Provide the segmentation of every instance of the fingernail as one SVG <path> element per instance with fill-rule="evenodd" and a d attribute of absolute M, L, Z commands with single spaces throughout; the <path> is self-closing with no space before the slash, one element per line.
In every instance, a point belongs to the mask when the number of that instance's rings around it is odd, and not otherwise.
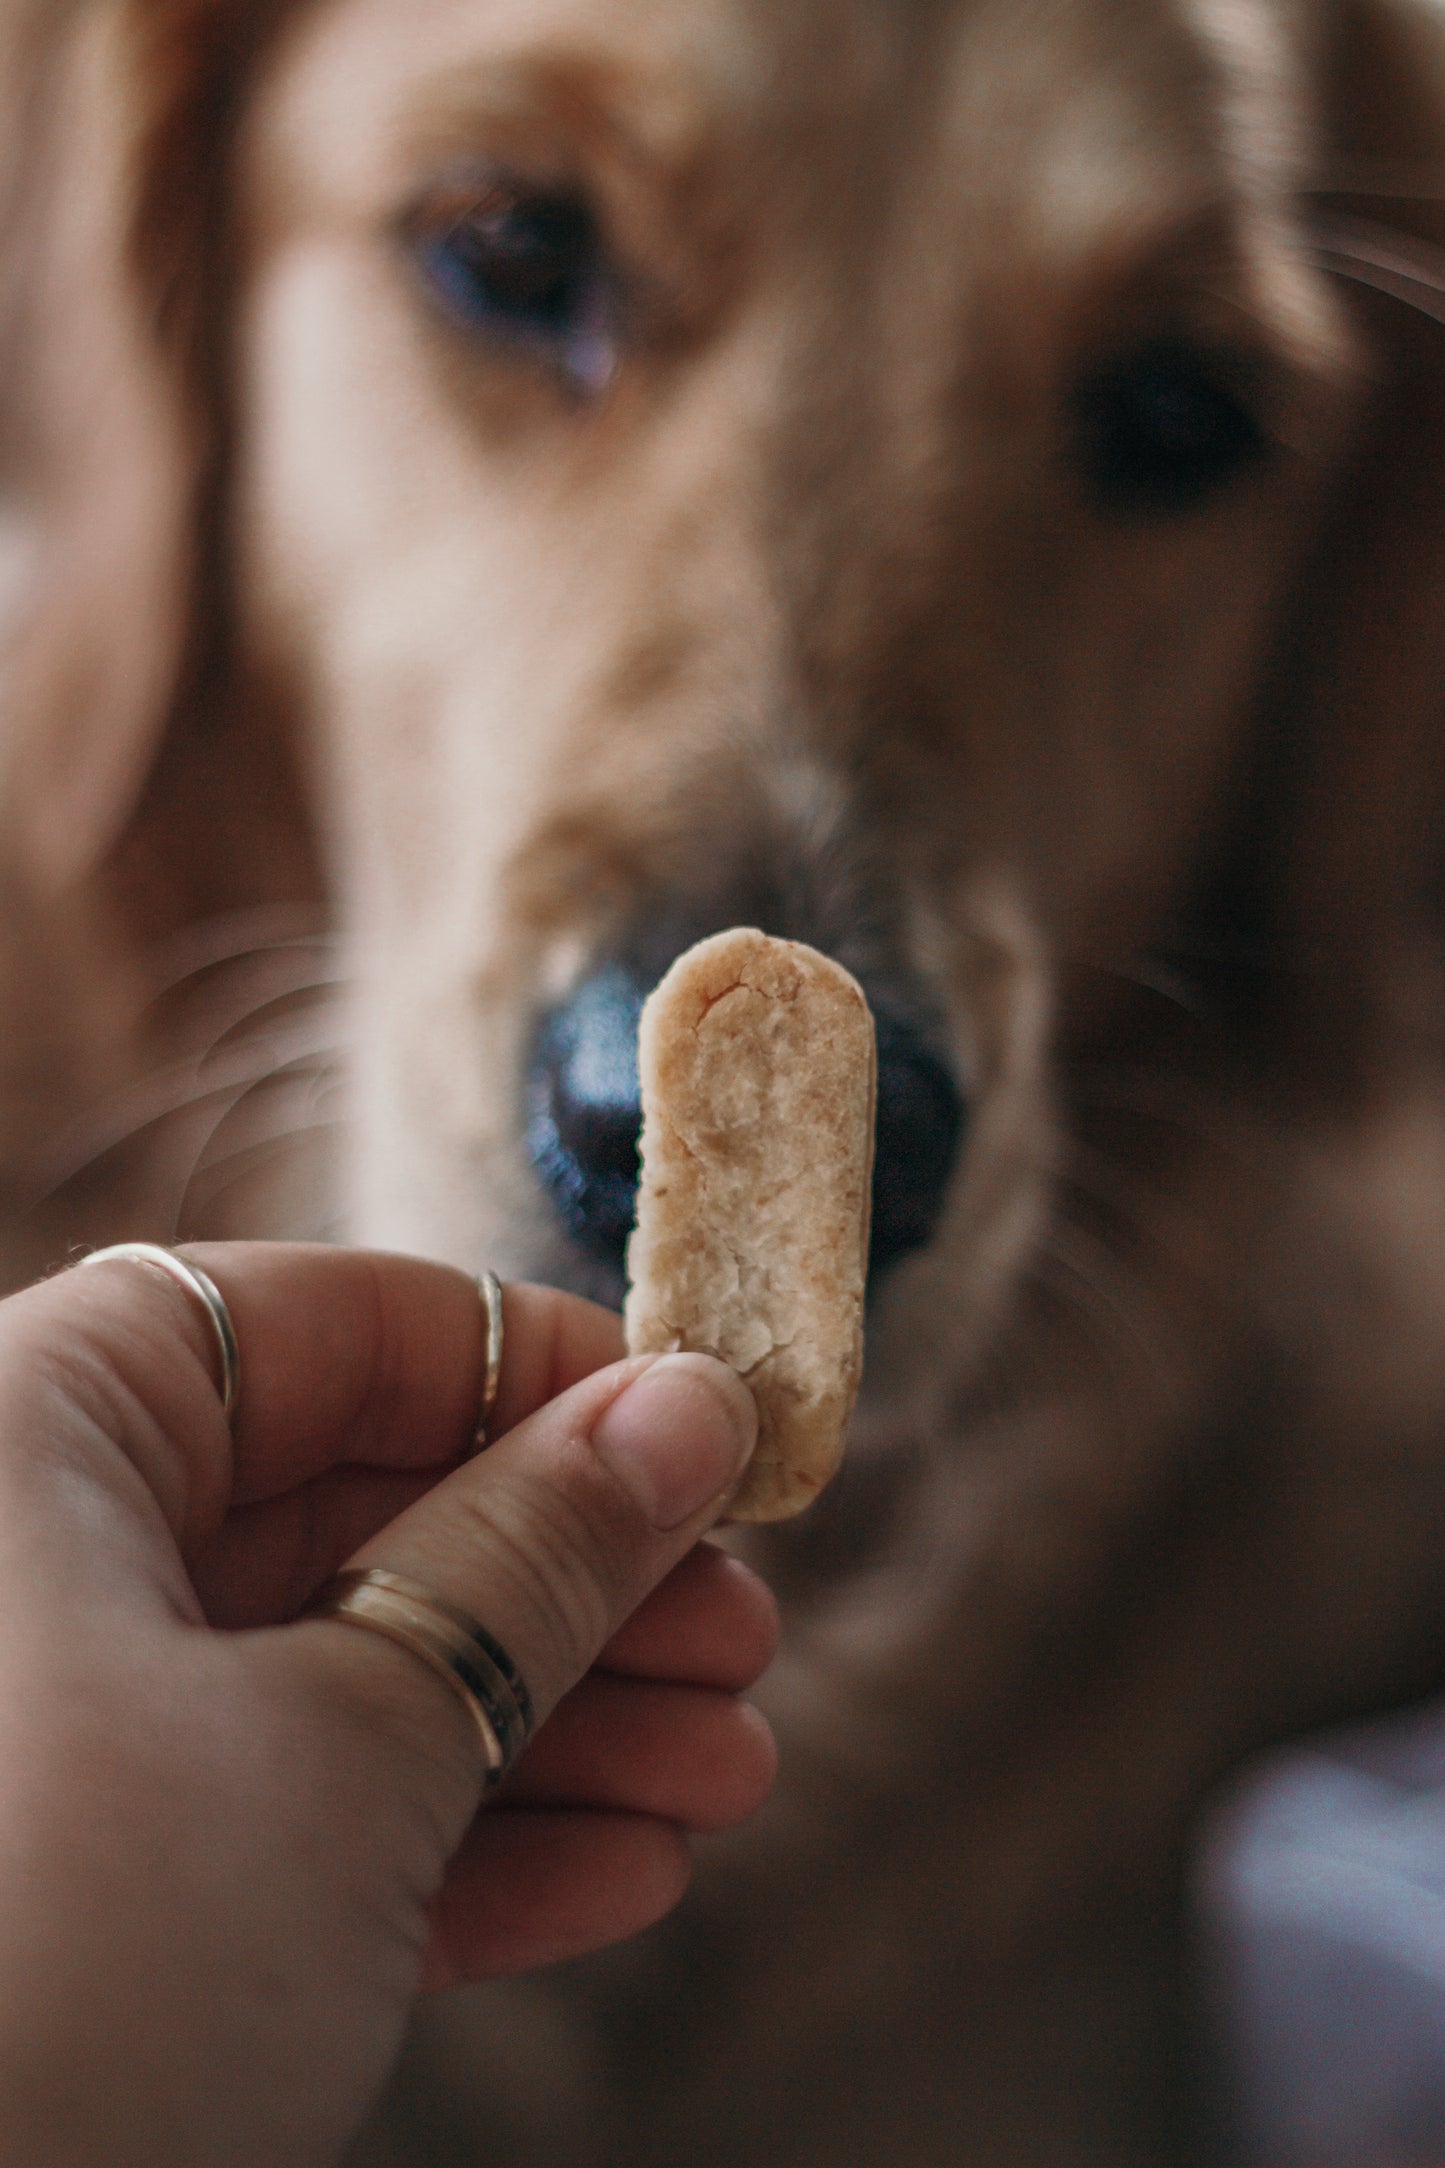
<path fill-rule="evenodd" d="M 741 1379 L 713 1358 L 694 1354 L 662 1356 L 609 1406 L 592 1433 L 593 1448 L 631 1492 L 654 1527 L 665 1533 L 678 1527 L 731 1487 L 744 1470 L 757 1442 L 757 1414 L 752 1395 Z"/>

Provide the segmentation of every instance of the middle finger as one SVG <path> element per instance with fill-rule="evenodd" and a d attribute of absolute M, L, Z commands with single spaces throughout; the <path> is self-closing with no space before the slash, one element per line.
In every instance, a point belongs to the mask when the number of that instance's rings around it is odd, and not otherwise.
<path fill-rule="evenodd" d="M 710 1689 L 631 1680 L 595 1671 L 559 1703 L 507 1781 L 500 1796 L 512 1804 L 617 1809 L 661 1818 L 700 1833 L 732 1828 L 753 1813 L 768 1796 L 778 1761 L 771 1731 L 760 1712 L 736 1696 Z"/>

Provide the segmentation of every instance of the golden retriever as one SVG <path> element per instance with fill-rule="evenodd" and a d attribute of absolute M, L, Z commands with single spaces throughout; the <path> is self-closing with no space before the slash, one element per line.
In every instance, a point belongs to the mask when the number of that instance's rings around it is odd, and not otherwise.
<path fill-rule="evenodd" d="M 1253 1746 L 1445 1680 L 1445 961 L 1438 713 L 1445 644 L 1445 4 L 1416 0 L 40 0 L 4 24 L 5 764 L 0 813 L 0 1166 L 8 1276 L 34 1271 L 81 1236 L 318 1229 L 616 1295 L 630 1198 L 635 1005 L 681 944 L 738 920 L 814 940 L 860 973 L 882 1019 L 884 1067 L 868 1377 L 844 1477 L 813 1515 L 760 1545 L 789 1620 L 768 1700 L 785 1748 L 780 1794 L 757 1829 L 706 1858 L 690 1905 L 633 1951 L 435 2011 L 361 2160 L 593 2168 L 918 2168 L 1184 2160 L 1200 2139 L 1186 2069 L 1182 1864 L 1200 1796 Z"/>

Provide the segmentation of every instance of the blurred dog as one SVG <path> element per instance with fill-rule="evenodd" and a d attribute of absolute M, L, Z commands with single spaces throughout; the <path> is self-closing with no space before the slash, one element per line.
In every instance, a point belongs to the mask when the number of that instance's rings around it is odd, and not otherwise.
<path fill-rule="evenodd" d="M 0 1143 L 12 1277 L 83 1235 L 330 1231 L 617 1296 L 634 1171 L 636 1008 L 680 945 L 739 920 L 815 941 L 860 973 L 880 1018 L 882 1069 L 868 1380 L 844 1478 L 810 1517 L 764 1544 L 790 1623 L 768 1703 L 784 1737 L 784 1782 L 760 1828 L 708 1858 L 690 1906 L 638 1949 L 514 1993 L 457 1999 L 421 2033 L 366 2160 L 882 2167 L 1188 2158 L 1181 1865 L 1201 1792 L 1254 1745 L 1445 1679 L 1445 1159 L 1439 707 L 1445 550 L 1445 9 L 1435 0 L 532 0 L 74 0 L 10 17 L 5 140 L 6 674 Z"/>

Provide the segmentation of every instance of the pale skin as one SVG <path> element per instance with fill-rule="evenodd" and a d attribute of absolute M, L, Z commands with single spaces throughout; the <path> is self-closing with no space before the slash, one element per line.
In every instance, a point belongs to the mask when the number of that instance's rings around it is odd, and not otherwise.
<path fill-rule="evenodd" d="M 734 1824 L 762 1801 L 773 1772 L 772 1740 L 741 1696 L 773 1653 L 776 1613 L 757 1579 L 700 1538 L 716 1519 L 755 1436 L 751 1397 L 732 1374 L 701 1356 L 621 1363 L 615 1318 L 539 1287 L 506 1289 L 506 1358 L 489 1451 L 466 1461 L 484 1371 L 480 1302 L 467 1277 L 417 1260 L 291 1246 L 215 1245 L 186 1252 L 212 1274 L 232 1311 L 244 1366 L 233 1439 L 220 1410 L 217 1352 L 201 1307 L 160 1271 L 127 1261 L 69 1273 L 0 1304 L 0 2031 L 0 2128 L 16 2168 L 334 2163 L 384 2080 L 417 1992 L 545 1964 L 641 1930 L 673 1905 L 688 1879 L 687 1833 Z M 487 1624 L 523 1669 L 545 1727 L 495 1803 L 480 1808 L 483 1756 L 464 1703 L 413 1656 L 367 1631 L 295 1616 L 319 1584 L 344 1564 L 383 1565 L 424 1582 Z"/>

